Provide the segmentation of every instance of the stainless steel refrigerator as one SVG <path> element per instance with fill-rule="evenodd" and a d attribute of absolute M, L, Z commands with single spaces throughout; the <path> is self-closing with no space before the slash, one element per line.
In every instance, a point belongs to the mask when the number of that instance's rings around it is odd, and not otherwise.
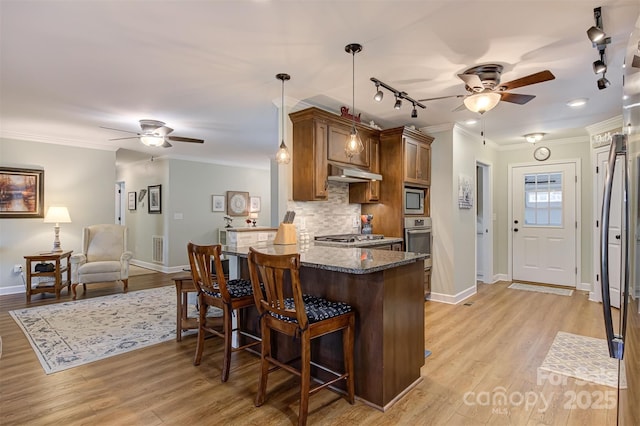
<path fill-rule="evenodd" d="M 623 133 L 614 136 L 610 148 L 605 184 L 601 222 L 600 249 L 601 279 L 604 321 L 610 357 L 618 359 L 618 413 L 617 422 L 621 425 L 640 425 L 640 16 L 630 37 L 625 56 L 623 111 Z M 614 178 L 617 173 L 622 173 L 623 178 L 622 191 L 622 233 L 613 237 L 622 239 L 622 254 L 620 264 L 609 264 L 609 224 L 611 211 L 619 211 L 611 204 Z M 609 273 L 615 268 L 620 268 L 621 283 L 620 304 L 619 311 L 611 308 L 612 301 L 609 290 Z M 622 372 L 620 366 L 623 361 L 626 372 L 626 388 L 619 386 Z"/>

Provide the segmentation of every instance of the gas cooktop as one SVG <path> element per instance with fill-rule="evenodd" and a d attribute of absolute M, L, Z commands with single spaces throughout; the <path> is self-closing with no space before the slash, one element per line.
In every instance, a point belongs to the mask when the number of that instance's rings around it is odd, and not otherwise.
<path fill-rule="evenodd" d="M 313 239 L 316 241 L 339 242 L 350 243 L 360 241 L 376 240 L 383 239 L 385 235 L 377 234 L 341 234 L 337 235 L 333 235 L 317 236 Z"/>

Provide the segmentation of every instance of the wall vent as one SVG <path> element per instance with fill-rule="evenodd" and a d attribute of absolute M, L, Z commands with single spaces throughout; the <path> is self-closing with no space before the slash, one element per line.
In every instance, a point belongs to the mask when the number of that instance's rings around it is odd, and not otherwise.
<path fill-rule="evenodd" d="M 154 262 L 164 264 L 164 247 L 163 236 L 157 236 L 153 235 L 152 238 L 152 261 Z"/>

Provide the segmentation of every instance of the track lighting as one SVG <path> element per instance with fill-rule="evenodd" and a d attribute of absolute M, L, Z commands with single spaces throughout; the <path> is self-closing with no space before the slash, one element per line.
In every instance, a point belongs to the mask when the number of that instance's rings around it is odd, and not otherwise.
<path fill-rule="evenodd" d="M 412 104 L 413 108 L 411 114 L 411 118 L 417 118 L 417 106 L 425 110 L 426 106 L 414 99 L 409 96 L 406 92 L 400 91 L 373 77 L 369 78 L 375 84 L 377 91 L 374 98 L 377 102 L 381 101 L 383 97 L 383 93 L 380 87 L 381 87 L 389 91 L 393 94 L 395 98 L 394 109 L 400 110 L 402 106 L 402 100 L 406 100 Z"/>
<path fill-rule="evenodd" d="M 602 74 L 602 77 L 597 82 L 598 88 L 601 90 L 610 86 L 610 82 L 604 77 L 607 70 L 607 66 L 605 56 L 606 45 L 611 43 L 611 38 L 606 36 L 605 32 L 603 31 L 601 7 L 596 7 L 594 11 L 595 26 L 590 27 L 587 32 L 587 36 L 592 43 L 594 48 L 598 49 L 600 55 L 600 59 L 593 62 L 592 66 L 595 74 Z"/>
<path fill-rule="evenodd" d="M 607 79 L 606 78 L 604 74 L 603 75 L 599 80 L 598 78 L 597 85 L 599 90 L 602 90 L 610 86 L 611 82 Z"/>
<path fill-rule="evenodd" d="M 379 87 L 381 85 L 378 83 L 376 83 L 376 89 L 377 91 L 375 95 L 374 96 L 374 100 L 378 102 L 382 101 L 384 95 L 382 91 L 381 91 Z"/>

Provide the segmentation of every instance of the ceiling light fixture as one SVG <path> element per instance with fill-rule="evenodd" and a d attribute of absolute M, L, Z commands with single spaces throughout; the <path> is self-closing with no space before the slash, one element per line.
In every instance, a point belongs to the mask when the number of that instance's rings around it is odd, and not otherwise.
<path fill-rule="evenodd" d="M 378 90 L 374 98 L 377 101 L 381 101 L 384 93 L 380 90 L 380 86 L 381 87 L 389 91 L 393 94 L 395 98 L 394 109 L 401 109 L 402 105 L 402 100 L 406 100 L 411 103 L 412 103 L 413 107 L 411 114 L 411 118 L 417 118 L 417 111 L 416 107 L 419 107 L 425 110 L 426 106 L 414 99 L 409 96 L 406 92 L 400 91 L 377 79 L 378 78 L 371 77 L 370 79 L 376 86 Z"/>
<path fill-rule="evenodd" d="M 598 7 L 594 9 L 594 13 L 595 25 L 588 29 L 587 34 L 589 39 L 592 43 L 593 47 L 598 49 L 600 57 L 600 59 L 593 62 L 593 70 L 595 74 L 602 74 L 602 77 L 597 82 L 598 88 L 601 90 L 610 86 L 610 82 L 604 77 L 607 70 L 607 66 L 605 58 L 606 45 L 611 43 L 611 38 L 606 36 L 605 32 L 603 31 L 601 7 Z"/>
<path fill-rule="evenodd" d="M 285 73 L 280 73 L 276 75 L 276 78 L 282 82 L 281 97 L 280 113 L 281 117 L 281 129 L 282 137 L 280 145 L 276 155 L 276 162 L 279 164 L 287 164 L 291 161 L 291 156 L 289 151 L 284 141 L 285 137 L 285 129 L 286 131 L 284 120 L 285 113 L 284 102 L 284 82 L 290 80 L 290 75 Z"/>
<path fill-rule="evenodd" d="M 576 108 L 583 106 L 588 102 L 588 98 L 576 98 L 578 99 L 574 99 L 567 102 L 567 104 L 569 107 Z"/>
<path fill-rule="evenodd" d="M 546 134 L 544 133 L 530 133 L 532 134 L 528 134 L 524 135 L 525 140 L 529 143 L 535 144 L 535 143 L 540 141 L 543 137 Z"/>
<path fill-rule="evenodd" d="M 149 146 L 155 147 L 162 146 L 164 143 L 164 137 L 151 134 L 149 135 L 141 135 L 140 140 L 144 145 Z"/>
<path fill-rule="evenodd" d="M 376 83 L 376 93 L 374 96 L 374 100 L 378 102 L 381 102 L 383 98 L 384 94 L 383 93 L 380 89 L 379 86 L 381 85 L 378 83 Z"/>
<path fill-rule="evenodd" d="M 362 45 L 357 43 L 353 43 L 345 46 L 345 52 L 352 54 L 352 109 L 351 113 L 352 117 L 352 126 L 349 139 L 347 141 L 345 148 L 345 153 L 350 160 L 355 155 L 360 154 L 364 149 L 364 145 L 357 131 L 355 120 L 355 54 L 362 51 Z"/>
<path fill-rule="evenodd" d="M 605 73 L 607 70 L 607 66 L 604 59 L 604 51 L 602 51 L 601 54 L 601 59 L 597 60 L 593 62 L 593 70 L 595 74 Z"/>
<path fill-rule="evenodd" d="M 463 102 L 467 109 L 473 112 L 483 114 L 497 106 L 500 101 L 501 97 L 499 93 L 489 91 L 474 94 L 470 96 L 464 98 Z"/>
<path fill-rule="evenodd" d="M 606 34 L 603 30 L 602 21 L 601 7 L 596 7 L 598 8 L 594 8 L 594 12 L 595 26 L 590 27 L 587 31 L 587 35 L 594 45 L 602 40 L 606 38 Z"/>

